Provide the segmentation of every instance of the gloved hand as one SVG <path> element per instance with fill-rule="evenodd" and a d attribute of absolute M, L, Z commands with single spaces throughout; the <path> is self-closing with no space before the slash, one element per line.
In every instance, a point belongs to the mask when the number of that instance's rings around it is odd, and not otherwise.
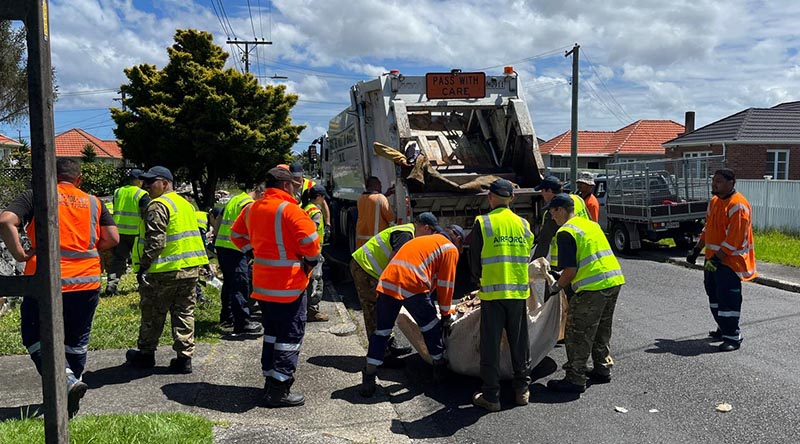
<path fill-rule="evenodd" d="M 449 337 L 450 330 L 453 322 L 452 317 L 452 316 L 448 314 L 449 315 L 443 315 L 441 319 L 442 325 L 442 334 L 443 338 L 445 338 Z"/>
<path fill-rule="evenodd" d="M 548 270 L 548 274 L 549 274 L 557 281 L 561 276 L 561 272 L 557 271 L 550 269 L 552 270 Z"/>
<path fill-rule="evenodd" d="M 544 302 L 546 303 L 552 296 L 557 295 L 561 291 L 561 287 L 559 286 L 557 282 L 545 288 Z"/>
<path fill-rule="evenodd" d="M 327 243 L 329 242 L 332 230 L 331 225 L 325 225 L 324 228 L 324 234 L 323 243 Z"/>
<path fill-rule="evenodd" d="M 704 270 L 711 272 L 716 272 L 719 266 L 722 264 L 720 259 L 716 256 L 712 256 L 711 258 L 706 260 L 704 266 Z"/>
<path fill-rule="evenodd" d="M 308 275 L 313 271 L 318 262 L 319 261 L 310 261 L 304 258 L 302 261 L 303 266 L 305 275 Z"/>
<path fill-rule="evenodd" d="M 150 284 L 147 280 L 147 272 L 142 270 L 141 270 L 137 272 L 136 277 L 139 286 L 149 286 Z"/>
<path fill-rule="evenodd" d="M 694 265 L 701 251 L 702 250 L 698 248 L 694 248 L 686 258 L 687 263 Z"/>

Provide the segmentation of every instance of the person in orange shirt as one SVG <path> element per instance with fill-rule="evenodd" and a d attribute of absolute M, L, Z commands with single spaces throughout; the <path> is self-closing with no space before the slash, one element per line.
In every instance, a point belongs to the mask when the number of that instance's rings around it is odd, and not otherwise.
<path fill-rule="evenodd" d="M 71 159 L 59 158 L 56 163 L 57 179 L 60 262 L 63 306 L 64 344 L 66 364 L 68 403 L 67 407 L 70 418 L 78 412 L 80 400 L 89 388 L 80 378 L 85 367 L 92 323 L 99 300 L 101 273 L 99 252 L 115 247 L 119 241 L 119 233 L 112 216 L 98 198 L 79 190 L 82 177 L 81 164 Z M 33 190 L 27 190 L 11 203 L 0 215 L 0 235 L 15 260 L 26 263 L 25 275 L 33 275 L 36 270 L 36 239 L 33 220 L 34 208 Z M 40 374 L 42 362 L 40 337 L 39 308 L 36 298 L 24 297 L 20 311 L 22 341 Z M 26 251 L 21 244 L 18 227 L 27 226 L 27 234 L 33 245 L 31 249 Z"/>
<path fill-rule="evenodd" d="M 443 330 L 449 326 L 452 311 L 451 306 L 455 285 L 456 270 L 464 238 L 463 229 L 457 225 L 451 225 L 444 229 L 438 226 L 434 235 L 417 237 L 407 242 L 400 248 L 382 273 L 377 287 L 376 330 L 370 333 L 366 367 L 362 373 L 362 382 L 359 393 L 366 398 L 375 394 L 377 367 L 383 363 L 386 347 L 399 312 L 404 306 L 420 327 L 427 348 L 433 361 L 433 374 L 435 383 L 442 380 L 446 367 L 444 356 Z M 441 319 L 437 315 L 432 296 L 435 290 Z"/>
<path fill-rule="evenodd" d="M 594 222 L 598 222 L 599 218 L 599 211 L 600 207 L 597 199 L 593 194 L 593 188 L 595 184 L 592 173 L 588 172 L 581 172 L 581 173 L 576 181 L 577 193 L 583 199 L 590 217 Z"/>
<path fill-rule="evenodd" d="M 754 243 L 752 228 L 752 211 L 749 203 L 743 195 L 735 190 L 735 174 L 733 170 L 725 168 L 715 171 L 712 182 L 712 192 L 714 196 L 709 203 L 705 226 L 695 247 L 687 257 L 687 262 L 694 264 L 701 251 L 705 246 L 704 284 L 709 300 L 710 310 L 717 324 L 717 329 L 709 332 L 709 336 L 716 340 L 722 340 L 718 350 L 725 352 L 739 349 L 742 341 L 742 336 L 739 324 L 742 301 L 742 288 L 741 281 L 750 281 L 757 277 Z"/>
<path fill-rule="evenodd" d="M 394 190 L 390 188 L 385 195 L 381 194 L 382 186 L 380 179 L 374 176 L 370 176 L 366 182 L 366 190 L 359 198 L 357 202 L 358 216 L 356 227 L 356 249 L 359 248 L 376 235 L 388 227 L 395 219 L 395 215 L 390 206 L 387 198 L 393 194 Z"/>
<path fill-rule="evenodd" d="M 314 223 L 293 197 L 295 184 L 290 172 L 277 167 L 267 171 L 266 191 L 263 197 L 246 207 L 238 216 L 231 228 L 231 241 L 244 253 L 253 255 L 254 260 L 251 298 L 257 300 L 261 308 L 264 336 L 261 360 L 262 371 L 265 378 L 265 392 L 260 404 L 266 407 L 288 407 L 303 405 L 306 398 L 300 393 L 291 391 L 305 329 L 307 312 L 306 291 L 309 281 L 309 276 L 321 257 L 320 237 Z"/>

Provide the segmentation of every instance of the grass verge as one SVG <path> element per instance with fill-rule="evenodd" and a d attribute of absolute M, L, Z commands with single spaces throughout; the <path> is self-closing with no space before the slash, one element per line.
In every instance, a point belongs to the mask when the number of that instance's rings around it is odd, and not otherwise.
<path fill-rule="evenodd" d="M 211 444 L 213 440 L 212 428 L 214 423 L 202 417 L 185 413 L 159 413 L 155 414 L 117 414 L 94 416 L 80 416 L 70 421 L 70 443 L 137 444 L 184 444 Z M 30 418 L 28 419 L 0 422 L 0 444 L 33 444 L 44 443 L 44 424 L 41 418 Z"/>
<path fill-rule="evenodd" d="M 113 297 L 101 297 L 94 319 L 89 346 L 91 350 L 106 349 L 118 349 L 135 347 L 140 322 L 139 297 L 136 287 L 135 275 L 128 272 L 122 279 L 118 287 L 120 294 Z M 219 291 L 208 285 L 203 290 L 210 302 L 198 304 L 195 310 L 195 342 L 215 342 L 219 340 L 221 332 L 217 327 L 219 320 L 220 304 Z M 19 306 L 17 306 L 0 318 L 0 356 L 27 353 L 21 342 L 20 329 L 20 315 Z M 164 330 L 159 342 L 163 345 L 172 344 L 170 318 L 167 314 Z"/>
<path fill-rule="evenodd" d="M 757 260 L 797 267 L 800 267 L 800 235 L 776 231 L 759 231 L 754 234 L 755 251 Z"/>

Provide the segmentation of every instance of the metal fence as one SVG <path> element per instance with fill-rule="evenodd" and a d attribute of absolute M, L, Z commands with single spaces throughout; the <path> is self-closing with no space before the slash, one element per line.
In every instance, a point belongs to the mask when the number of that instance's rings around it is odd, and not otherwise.
<path fill-rule="evenodd" d="M 800 185 L 800 181 L 764 180 L 737 180 L 736 189 L 746 197 L 753 209 L 753 227 L 758 230 L 775 229 L 800 233 Z"/>

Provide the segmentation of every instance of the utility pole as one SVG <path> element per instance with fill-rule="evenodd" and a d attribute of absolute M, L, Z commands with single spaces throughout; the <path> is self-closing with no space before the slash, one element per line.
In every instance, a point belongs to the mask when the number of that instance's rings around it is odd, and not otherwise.
<path fill-rule="evenodd" d="M 579 59 L 579 50 L 580 46 L 576 43 L 572 49 L 564 55 L 567 57 L 573 55 L 572 66 L 572 95 L 571 118 L 571 148 L 570 175 L 571 191 L 576 192 L 578 141 L 578 93 Z"/>
<path fill-rule="evenodd" d="M 240 45 L 244 45 L 242 60 L 245 66 L 245 72 L 249 74 L 249 68 L 250 64 L 249 60 L 250 50 L 251 50 L 250 45 L 257 48 L 257 45 L 271 45 L 273 42 L 269 41 L 255 39 L 250 41 L 240 40 L 227 40 L 226 43 L 230 44 L 234 44 L 238 47 Z"/>

